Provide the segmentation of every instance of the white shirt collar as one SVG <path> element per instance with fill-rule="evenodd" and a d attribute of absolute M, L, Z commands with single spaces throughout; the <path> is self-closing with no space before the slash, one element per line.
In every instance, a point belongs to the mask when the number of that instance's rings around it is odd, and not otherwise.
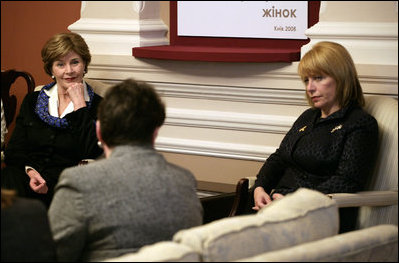
<path fill-rule="evenodd" d="M 56 83 L 53 87 L 48 90 L 44 90 L 44 91 L 49 98 L 49 113 L 50 115 L 55 117 L 62 118 L 67 114 L 73 112 L 74 107 L 72 101 L 70 102 L 62 114 L 59 117 L 58 110 L 59 103 L 58 100 L 58 87 Z M 84 89 L 84 98 L 87 103 L 90 99 L 90 98 L 87 91 L 87 85 L 85 81 L 83 81 Z"/>

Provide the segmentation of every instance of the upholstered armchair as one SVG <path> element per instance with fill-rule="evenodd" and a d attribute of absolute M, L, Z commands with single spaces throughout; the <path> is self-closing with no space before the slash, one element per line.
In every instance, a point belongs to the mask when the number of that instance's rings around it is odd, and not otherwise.
<path fill-rule="evenodd" d="M 397 99 L 381 96 L 366 96 L 366 101 L 365 110 L 377 119 L 379 127 L 379 138 L 377 159 L 375 167 L 370 180 L 365 191 L 354 193 L 333 193 L 327 195 L 332 199 L 336 201 L 338 207 L 359 207 L 359 212 L 356 229 L 362 229 L 372 226 L 382 224 L 398 224 L 398 103 Z M 245 206 L 248 201 L 248 189 L 254 185 L 255 177 L 246 177 L 239 180 L 236 187 L 236 196 L 229 216 L 241 215 Z"/>
<path fill-rule="evenodd" d="M 378 153 L 375 167 L 367 187 L 365 191 L 353 194 L 346 194 L 338 193 L 329 195 L 332 199 L 336 201 L 339 207 L 360 207 L 359 212 L 357 227 L 361 229 L 380 224 L 393 224 L 398 225 L 398 103 L 397 99 L 380 96 L 368 96 L 366 100 L 365 110 L 370 114 L 376 118 L 379 126 L 379 136 Z"/>

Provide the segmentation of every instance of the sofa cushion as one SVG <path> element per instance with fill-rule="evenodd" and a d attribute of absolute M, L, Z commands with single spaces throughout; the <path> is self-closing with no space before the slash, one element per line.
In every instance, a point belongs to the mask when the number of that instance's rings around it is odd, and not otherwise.
<path fill-rule="evenodd" d="M 102 97 L 104 97 L 106 93 L 112 86 L 113 85 L 108 84 L 98 80 L 93 79 L 85 78 L 85 82 L 90 85 L 93 89 L 94 92 Z"/>
<path fill-rule="evenodd" d="M 200 259 L 199 254 L 183 244 L 179 244 L 171 241 L 162 241 L 154 244 L 143 246 L 141 249 L 134 253 L 129 253 L 118 257 L 107 259 L 102 262 L 198 262 Z"/>
<path fill-rule="evenodd" d="M 201 255 L 203 261 L 230 261 L 252 256 L 258 254 L 288 247 L 298 244 L 312 241 L 338 234 L 339 223 L 338 210 L 336 203 L 322 193 L 312 190 L 302 188 L 278 200 L 260 210 L 257 214 L 249 215 L 239 216 L 217 220 L 208 224 L 179 231 L 174 235 L 173 240 L 177 242 L 185 244 L 191 247 Z"/>
<path fill-rule="evenodd" d="M 239 260 L 243 262 L 274 262 L 278 261 L 289 262 L 321 262 L 319 261 L 328 262 L 397 262 L 398 258 L 398 227 L 395 225 L 379 225 L 372 227 L 350 232 L 295 246 L 280 250 L 270 252 Z"/>

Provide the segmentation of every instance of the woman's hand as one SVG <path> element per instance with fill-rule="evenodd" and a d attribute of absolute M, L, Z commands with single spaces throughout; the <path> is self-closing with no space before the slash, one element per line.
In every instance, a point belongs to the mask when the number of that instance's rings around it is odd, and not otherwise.
<path fill-rule="evenodd" d="M 272 196 L 272 198 L 264 191 L 263 187 L 256 187 L 254 191 L 254 197 L 255 205 L 252 209 L 257 211 L 261 209 L 261 208 L 270 204 L 271 202 L 272 204 L 272 200 L 278 200 L 284 197 L 284 195 L 278 193 L 274 193 Z"/>
<path fill-rule="evenodd" d="M 253 208 L 252 206 L 252 209 L 257 211 L 261 209 L 263 207 L 271 203 L 272 201 L 270 197 L 265 191 L 263 188 L 263 187 L 258 186 L 260 187 L 256 187 L 254 191 L 254 200 L 255 204 Z"/>
<path fill-rule="evenodd" d="M 84 87 L 83 83 L 71 83 L 67 89 L 66 91 L 72 102 L 74 106 L 74 111 L 75 111 L 83 107 L 86 107 L 86 103 L 84 97 Z"/>
<path fill-rule="evenodd" d="M 278 193 L 274 193 L 272 196 L 273 200 L 277 200 L 282 198 L 285 196 L 283 195 Z"/>
<path fill-rule="evenodd" d="M 46 194 L 48 190 L 48 188 L 45 181 L 36 170 L 32 169 L 31 168 L 28 172 L 28 176 L 30 177 L 30 182 L 29 184 L 32 190 L 37 193 L 42 194 Z"/>

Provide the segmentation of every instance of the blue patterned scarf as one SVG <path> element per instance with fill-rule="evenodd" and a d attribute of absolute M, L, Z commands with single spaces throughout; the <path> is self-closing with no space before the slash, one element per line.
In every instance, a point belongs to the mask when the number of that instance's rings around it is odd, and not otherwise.
<path fill-rule="evenodd" d="M 70 127 L 66 118 L 61 118 L 55 117 L 50 115 L 48 110 L 49 106 L 49 97 L 45 92 L 44 90 L 48 90 L 56 84 L 57 83 L 53 82 L 42 88 L 38 96 L 35 112 L 39 117 L 39 118 L 50 126 L 64 129 Z M 89 108 L 91 107 L 94 96 L 94 92 L 91 87 L 87 84 L 86 83 L 87 89 L 87 91 L 90 99 L 87 103 L 87 107 Z"/>

